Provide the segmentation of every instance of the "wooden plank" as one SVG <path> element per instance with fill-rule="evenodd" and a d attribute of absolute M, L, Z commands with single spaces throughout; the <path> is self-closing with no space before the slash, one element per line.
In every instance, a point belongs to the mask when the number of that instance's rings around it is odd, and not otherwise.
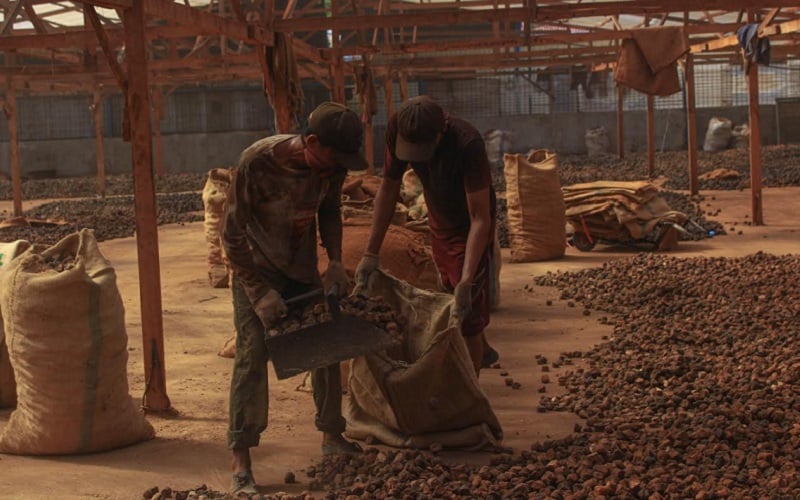
<path fill-rule="evenodd" d="M 105 199 L 106 184 L 104 146 L 102 115 L 102 97 L 99 86 L 95 86 L 93 92 L 92 113 L 95 132 L 96 146 L 97 187 L 98 195 L 103 199 Z"/>
<path fill-rule="evenodd" d="M 152 151 L 150 109 L 147 64 L 147 49 L 145 35 L 145 5 L 149 0 L 136 0 L 131 8 L 123 11 L 122 18 L 126 36 L 126 55 L 129 79 L 127 101 L 131 127 L 131 143 L 134 183 L 135 218 L 138 258 L 144 366 L 146 384 L 143 407 L 152 411 L 165 411 L 172 408 L 166 389 L 160 273 Z"/>
<path fill-rule="evenodd" d="M 689 169 L 689 185 L 690 193 L 694 195 L 699 194 L 698 171 L 698 148 L 697 127 L 694 65 L 693 54 L 687 54 L 684 68 L 685 74 L 686 97 L 687 105 L 687 142 Z"/>

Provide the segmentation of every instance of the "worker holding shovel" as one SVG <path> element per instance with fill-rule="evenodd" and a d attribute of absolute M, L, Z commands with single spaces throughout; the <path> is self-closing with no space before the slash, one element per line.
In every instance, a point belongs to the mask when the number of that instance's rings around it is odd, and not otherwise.
<path fill-rule="evenodd" d="M 231 382 L 228 445 L 233 453 L 232 493 L 256 494 L 249 449 L 259 444 L 260 434 L 266 429 L 268 408 L 265 331 L 276 324 L 287 312 L 286 300 L 322 287 L 327 290 L 336 284 L 342 295 L 349 290 L 349 281 L 341 261 L 342 241 L 341 190 L 348 170 L 364 170 L 368 165 L 360 152 L 363 139 L 363 129 L 359 115 L 339 104 L 328 102 L 320 105 L 309 115 L 307 131 L 299 135 L 277 135 L 261 139 L 245 149 L 233 174 L 229 191 L 222 235 L 224 249 L 233 270 L 232 287 L 235 323 L 238 332 L 235 360 Z M 322 454 L 356 453 L 362 450 L 344 438 L 345 422 L 341 410 L 342 394 L 340 368 L 337 363 L 326 367 L 312 370 L 313 397 L 316 408 L 315 426 L 323 433 Z M 319 225 L 319 235 L 330 261 L 323 281 L 317 270 L 317 220 Z"/>
<path fill-rule="evenodd" d="M 387 126 L 384 174 L 375 202 L 371 233 L 365 253 L 356 270 L 356 293 L 367 286 L 370 275 L 379 267 L 378 254 L 394 212 L 404 172 L 410 166 L 419 177 L 427 206 L 433 256 L 441 275 L 443 285 L 454 294 L 455 303 L 450 321 L 460 327 L 476 373 L 497 361 L 499 355 L 486 342 L 484 331 L 489 322 L 491 266 L 494 234 L 495 196 L 492 185 L 491 169 L 482 135 L 468 122 L 449 115 L 433 100 L 425 95 L 407 100 L 390 118 Z"/>

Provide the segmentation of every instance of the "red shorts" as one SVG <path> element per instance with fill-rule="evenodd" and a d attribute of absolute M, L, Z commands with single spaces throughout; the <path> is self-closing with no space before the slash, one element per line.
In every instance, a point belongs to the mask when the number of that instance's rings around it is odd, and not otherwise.
<path fill-rule="evenodd" d="M 491 268 L 493 245 L 489 243 L 480 260 L 473 283 L 472 292 L 472 308 L 462 324 L 462 335 L 466 337 L 479 335 L 490 322 L 490 315 L 491 299 L 490 295 L 491 277 Z M 446 289 L 451 292 L 461 279 L 465 255 L 467 235 L 452 235 L 446 236 L 438 235 L 431 232 L 431 242 L 433 257 L 441 276 L 442 282 Z M 493 230 L 490 234 L 490 242 L 493 241 Z"/>

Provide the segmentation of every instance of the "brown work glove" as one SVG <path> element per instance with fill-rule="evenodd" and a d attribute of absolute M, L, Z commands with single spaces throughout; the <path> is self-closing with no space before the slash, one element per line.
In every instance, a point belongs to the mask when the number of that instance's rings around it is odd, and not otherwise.
<path fill-rule="evenodd" d="M 454 290 L 454 304 L 451 310 L 451 314 L 449 322 L 451 326 L 455 326 L 460 327 L 467 315 L 471 312 L 472 306 L 472 283 L 468 281 L 461 281 L 456 286 Z"/>
<path fill-rule="evenodd" d="M 369 282 L 370 277 L 379 269 L 379 259 L 377 254 L 366 252 L 360 261 L 355 271 L 355 286 L 353 291 L 353 295 L 363 295 L 365 292 Z"/>
<path fill-rule="evenodd" d="M 279 292 L 271 288 L 268 293 L 257 300 L 253 307 L 255 314 L 258 316 L 265 328 L 272 328 L 278 320 L 286 315 L 287 311 L 287 307 Z"/>
<path fill-rule="evenodd" d="M 326 292 L 331 289 L 331 286 L 338 285 L 338 296 L 344 296 L 349 291 L 350 283 L 349 277 L 347 275 L 344 267 L 340 261 L 333 260 L 330 261 L 324 276 L 323 285 Z"/>

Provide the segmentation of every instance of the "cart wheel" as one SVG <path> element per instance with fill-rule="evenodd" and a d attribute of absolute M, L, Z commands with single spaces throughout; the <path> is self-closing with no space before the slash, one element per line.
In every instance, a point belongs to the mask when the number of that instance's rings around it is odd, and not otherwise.
<path fill-rule="evenodd" d="M 596 246 L 596 241 L 590 241 L 584 233 L 580 232 L 577 232 L 572 235 L 571 243 L 580 251 L 587 252 L 592 250 Z"/>

